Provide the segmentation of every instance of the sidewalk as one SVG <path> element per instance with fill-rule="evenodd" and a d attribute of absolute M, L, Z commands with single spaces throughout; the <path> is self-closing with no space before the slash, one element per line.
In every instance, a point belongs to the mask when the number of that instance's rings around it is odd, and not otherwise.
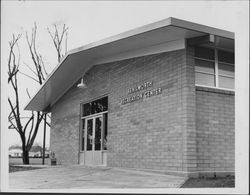
<path fill-rule="evenodd" d="M 132 170 L 119 168 L 101 167 L 89 167 L 78 165 L 73 166 L 50 167 L 46 168 L 27 171 L 14 172 L 9 174 L 9 179 L 10 189 L 76 189 L 99 188 L 178 188 L 184 183 L 185 179 L 184 177 L 180 177 L 174 176 L 151 173 L 143 171 Z"/>

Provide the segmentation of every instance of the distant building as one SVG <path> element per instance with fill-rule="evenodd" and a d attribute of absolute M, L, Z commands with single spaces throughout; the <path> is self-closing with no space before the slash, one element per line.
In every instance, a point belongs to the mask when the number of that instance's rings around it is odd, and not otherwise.
<path fill-rule="evenodd" d="M 37 158 L 41 158 L 42 156 L 42 151 L 39 151 L 35 152 L 29 152 L 29 157 L 32 157 L 35 158 L 33 157 Z M 45 151 L 45 158 L 48 158 L 50 153 L 49 151 Z"/>
<path fill-rule="evenodd" d="M 41 157 L 41 152 L 39 151 L 35 152 L 29 152 L 29 157 Z"/>
<path fill-rule="evenodd" d="M 12 157 L 22 157 L 22 153 L 23 153 L 21 149 L 10 149 L 9 152 L 9 156 Z"/>

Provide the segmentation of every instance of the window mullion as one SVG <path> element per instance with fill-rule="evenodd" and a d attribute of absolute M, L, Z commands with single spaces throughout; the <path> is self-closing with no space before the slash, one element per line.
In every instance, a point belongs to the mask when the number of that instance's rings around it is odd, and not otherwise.
<path fill-rule="evenodd" d="M 218 87 L 219 87 L 219 73 L 218 75 L 219 70 L 218 65 L 218 51 L 215 47 L 215 86 Z"/>

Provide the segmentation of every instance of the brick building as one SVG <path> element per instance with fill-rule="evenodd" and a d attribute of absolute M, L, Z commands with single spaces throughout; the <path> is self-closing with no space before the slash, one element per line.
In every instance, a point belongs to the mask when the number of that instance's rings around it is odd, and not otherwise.
<path fill-rule="evenodd" d="M 51 150 L 55 152 L 58 164 L 78 164 L 147 169 L 178 175 L 191 176 L 197 176 L 205 174 L 223 174 L 234 173 L 234 60 L 234 33 L 173 18 L 169 18 L 164 20 L 135 29 L 104 40 L 75 49 L 68 54 L 49 76 L 45 83 L 26 106 L 27 110 L 38 110 L 51 113 Z"/>

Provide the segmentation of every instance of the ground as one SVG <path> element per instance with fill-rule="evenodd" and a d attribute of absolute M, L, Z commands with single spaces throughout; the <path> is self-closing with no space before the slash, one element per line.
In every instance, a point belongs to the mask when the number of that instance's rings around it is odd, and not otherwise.
<path fill-rule="evenodd" d="M 192 188 L 198 188 L 207 187 L 211 188 L 222 187 L 235 187 L 235 180 L 234 176 L 211 178 L 191 178 L 187 180 L 183 177 L 178 177 L 174 176 L 150 173 L 136 170 L 123 169 L 106 167 L 100 167 L 72 166 L 64 167 L 66 166 L 48 166 L 49 162 L 49 159 L 45 159 L 45 166 L 42 166 L 42 159 L 36 158 L 31 158 L 30 160 L 31 166 L 22 166 L 22 158 L 11 158 L 9 162 L 10 166 L 9 173 L 10 171 L 10 184 L 11 188 L 16 189 L 21 188 L 25 189 L 56 188 L 109 188 L 160 188 L 158 187 L 167 188 L 171 187 Z"/>
<path fill-rule="evenodd" d="M 235 177 L 233 176 L 228 176 L 226 177 L 208 178 L 191 178 L 186 181 L 181 187 L 182 188 L 200 188 L 207 187 L 211 188 L 224 187 L 235 187 Z"/>
<path fill-rule="evenodd" d="M 179 177 L 175 176 L 152 173 L 136 170 L 116 168 L 104 167 L 89 167 L 78 165 L 73 166 L 58 166 L 26 171 L 13 172 L 9 174 L 9 179 L 10 189 L 18 190 L 19 189 L 87 189 L 120 188 L 179 188 L 185 181 L 185 177 Z"/>

